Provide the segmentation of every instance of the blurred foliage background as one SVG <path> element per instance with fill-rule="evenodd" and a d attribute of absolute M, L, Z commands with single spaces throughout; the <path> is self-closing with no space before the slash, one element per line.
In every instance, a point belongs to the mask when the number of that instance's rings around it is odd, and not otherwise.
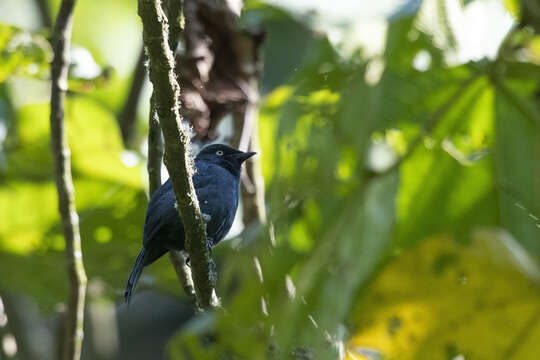
<path fill-rule="evenodd" d="M 392 0 L 380 2 L 283 0 L 245 1 L 241 24 L 266 30 L 259 125 L 268 222 L 265 226 L 238 225 L 233 235 L 213 251 L 219 267 L 218 291 L 224 310 L 194 317 L 169 262 L 162 260 L 145 270 L 133 305 L 128 311 L 120 300 L 127 276 L 140 246 L 147 197 L 146 150 L 149 86 L 145 85 L 144 100 L 137 106 L 136 149 L 125 150 L 116 121 L 127 96 L 141 46 L 141 27 L 133 0 L 78 2 L 75 12 L 70 85 L 66 113 L 85 264 L 89 280 L 84 359 L 444 359 L 536 359 L 540 349 L 540 195 L 540 7 L 536 0 Z M 59 320 L 67 296 L 62 233 L 53 178 L 48 125 L 49 110 L 50 14 L 56 14 L 60 1 L 2 0 L 0 7 L 0 337 L 0 357 L 19 359 L 53 359 Z"/>

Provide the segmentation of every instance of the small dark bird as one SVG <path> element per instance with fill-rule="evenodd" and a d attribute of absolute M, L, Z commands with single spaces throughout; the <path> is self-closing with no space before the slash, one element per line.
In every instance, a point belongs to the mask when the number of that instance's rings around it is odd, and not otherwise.
<path fill-rule="evenodd" d="M 193 177 L 193 181 L 200 207 L 206 222 L 206 227 L 209 246 L 213 246 L 223 239 L 230 229 L 234 219 L 238 204 L 239 182 L 242 163 L 255 154 L 254 152 L 243 152 L 222 144 L 215 144 L 203 148 L 196 158 L 195 163 L 196 172 Z M 143 246 L 138 255 L 129 277 L 124 296 L 125 302 L 129 304 L 132 295 L 143 268 L 151 264 L 170 250 L 185 250 L 185 234 L 183 224 L 176 208 L 176 201 L 170 178 L 153 194 L 147 208 L 143 233 Z"/>

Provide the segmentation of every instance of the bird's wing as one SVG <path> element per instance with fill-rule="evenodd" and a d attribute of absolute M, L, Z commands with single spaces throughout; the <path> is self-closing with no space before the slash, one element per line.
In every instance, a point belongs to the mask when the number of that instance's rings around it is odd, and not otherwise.
<path fill-rule="evenodd" d="M 147 207 L 145 222 L 143 232 L 143 244 L 146 245 L 158 234 L 162 232 L 166 233 L 171 230 L 171 225 L 177 223 L 179 219 L 178 212 L 175 206 L 175 198 L 172 186 L 172 182 L 169 178 L 152 196 Z M 214 178 L 211 171 L 206 163 L 197 161 L 197 172 L 193 178 L 194 184 L 196 189 L 201 188 L 205 189 L 211 187 Z M 181 226 L 181 220 L 179 226 Z"/>
<path fill-rule="evenodd" d="M 167 180 L 152 196 L 147 209 L 143 233 L 143 244 L 147 244 L 160 229 L 166 224 L 170 224 L 177 215 L 178 217 L 174 204 L 175 200 L 170 180 Z"/>
<path fill-rule="evenodd" d="M 224 215 L 215 233 L 215 238 L 213 238 L 213 245 L 215 245 L 224 237 L 230 228 L 231 224 L 232 226 L 232 222 L 230 219 L 230 214 L 227 210 L 225 217 Z M 234 219 L 234 214 L 233 216 L 233 221 Z"/>

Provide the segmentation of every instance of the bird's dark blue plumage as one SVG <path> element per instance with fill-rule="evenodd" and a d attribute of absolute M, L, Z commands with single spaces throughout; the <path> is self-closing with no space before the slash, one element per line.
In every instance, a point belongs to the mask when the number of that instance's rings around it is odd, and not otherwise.
<path fill-rule="evenodd" d="M 201 210 L 207 222 L 207 234 L 210 245 L 215 245 L 226 236 L 232 225 L 238 204 L 239 183 L 241 164 L 255 153 L 236 150 L 229 146 L 221 144 L 206 146 L 197 156 L 195 160 L 196 173 L 193 177 L 193 182 Z M 126 302 L 129 303 L 139 277 L 144 267 L 151 264 L 170 250 L 184 250 L 185 236 L 183 225 L 175 206 L 176 202 L 170 178 L 152 195 L 146 213 L 143 235 L 143 246 L 131 271 L 124 296 Z"/>

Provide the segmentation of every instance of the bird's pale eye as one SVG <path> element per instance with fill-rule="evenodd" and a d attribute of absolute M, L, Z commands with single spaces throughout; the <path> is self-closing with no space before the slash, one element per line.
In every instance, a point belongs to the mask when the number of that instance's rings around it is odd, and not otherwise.
<path fill-rule="evenodd" d="M 217 150 L 219 151 L 216 151 L 216 155 L 221 156 L 225 153 L 221 150 Z"/>

